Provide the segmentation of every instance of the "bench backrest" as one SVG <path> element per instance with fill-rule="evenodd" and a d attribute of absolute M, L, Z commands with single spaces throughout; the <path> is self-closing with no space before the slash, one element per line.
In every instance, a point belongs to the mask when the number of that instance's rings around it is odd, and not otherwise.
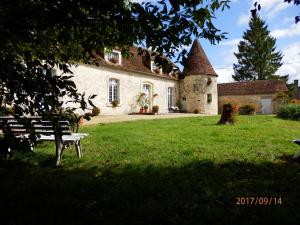
<path fill-rule="evenodd" d="M 45 121 L 41 120 L 43 121 L 32 121 L 32 128 L 35 134 L 49 135 L 54 134 L 54 131 L 53 126 L 51 121 Z M 73 132 L 70 131 L 70 125 L 68 121 L 59 121 L 59 123 L 60 129 L 63 135 L 69 135 Z"/>
<path fill-rule="evenodd" d="M 0 129 L 5 129 L 9 132 L 15 135 L 27 134 L 44 135 L 50 135 L 54 134 L 54 131 L 53 126 L 51 121 L 37 120 L 24 120 L 27 122 L 23 123 L 18 120 L 14 118 L 8 118 L 4 120 L 0 120 Z M 59 121 L 60 128 L 63 135 L 70 135 L 71 133 L 70 129 L 70 125 L 68 121 Z M 27 123 L 26 125 L 24 124 Z"/>

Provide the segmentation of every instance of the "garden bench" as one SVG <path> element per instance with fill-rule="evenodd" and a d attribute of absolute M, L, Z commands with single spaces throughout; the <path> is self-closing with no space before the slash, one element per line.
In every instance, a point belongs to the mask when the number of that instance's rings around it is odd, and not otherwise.
<path fill-rule="evenodd" d="M 53 125 L 51 121 L 42 120 L 40 117 L 33 117 L 21 118 L 21 120 L 17 119 L 13 117 L 0 117 L 0 128 L 15 138 L 21 141 L 28 141 L 31 151 L 34 152 L 37 143 L 43 141 L 56 141 L 54 131 Z M 57 164 L 59 166 L 62 155 L 63 150 L 70 146 L 72 144 L 74 144 L 76 149 L 77 155 L 80 159 L 82 155 L 82 151 L 81 147 L 80 140 L 88 135 L 87 133 L 75 133 L 71 132 L 69 121 L 58 120 L 59 126 L 59 131 L 61 134 L 61 141 L 62 145 L 61 148 L 57 154 Z M 8 147 L 8 151 L 9 153 L 12 147 Z M 23 123 L 19 122 L 23 119 Z"/>

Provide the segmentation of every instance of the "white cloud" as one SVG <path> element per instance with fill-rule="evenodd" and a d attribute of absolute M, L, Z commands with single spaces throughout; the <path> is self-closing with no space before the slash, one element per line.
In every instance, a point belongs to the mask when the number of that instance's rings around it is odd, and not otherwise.
<path fill-rule="evenodd" d="M 233 68 L 221 68 L 219 69 L 215 69 L 217 74 L 218 74 L 217 82 L 220 83 L 229 83 L 234 81 L 232 77 L 233 72 Z"/>
<path fill-rule="evenodd" d="M 289 28 L 285 29 L 277 29 L 272 31 L 271 34 L 273 36 L 277 38 L 292 37 L 296 36 L 300 36 L 300 25 L 296 24 L 291 24 Z"/>
<path fill-rule="evenodd" d="M 292 4 L 289 4 L 285 2 L 282 0 L 252 0 L 252 3 L 251 8 L 253 8 L 254 3 L 257 2 L 261 5 L 263 14 L 265 14 L 268 18 L 272 18 L 274 17 L 280 12 L 292 6 Z"/>
<path fill-rule="evenodd" d="M 289 74 L 290 76 L 290 80 L 288 81 L 292 82 L 295 78 L 296 79 L 300 80 L 300 42 L 298 42 L 296 43 L 290 44 L 290 45 L 285 48 L 284 48 L 283 52 L 284 56 L 283 59 L 284 65 L 278 70 L 278 74 L 282 75 Z"/>
<path fill-rule="evenodd" d="M 236 39 L 232 39 L 220 42 L 220 45 L 223 46 L 237 46 L 238 44 L 241 40 L 242 39 L 237 38 Z"/>
<path fill-rule="evenodd" d="M 220 48 L 222 48 L 222 52 L 219 48 L 219 52 L 220 57 L 222 60 L 222 65 L 220 66 L 216 66 L 215 69 L 218 75 L 219 75 L 218 79 L 218 83 L 224 83 L 233 82 L 232 76 L 234 72 L 233 69 L 233 64 L 238 62 L 237 61 L 237 60 L 234 54 L 234 53 L 238 51 L 238 43 L 242 40 L 237 38 L 235 39 L 228 40 L 220 43 Z"/>
<path fill-rule="evenodd" d="M 273 8 L 267 13 L 267 17 L 272 18 L 276 16 L 280 11 L 282 11 L 287 8 L 291 6 L 291 5 L 288 4 L 282 1 L 283 2 L 278 3 L 278 5 L 277 5 Z"/>
<path fill-rule="evenodd" d="M 249 13 L 240 15 L 240 16 L 237 23 L 238 26 L 244 26 L 248 24 L 250 19 L 250 11 Z"/>

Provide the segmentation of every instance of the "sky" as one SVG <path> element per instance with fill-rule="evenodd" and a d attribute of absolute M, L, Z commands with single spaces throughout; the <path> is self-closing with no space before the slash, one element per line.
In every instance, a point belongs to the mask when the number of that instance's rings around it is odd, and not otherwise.
<path fill-rule="evenodd" d="M 209 41 L 202 39 L 200 41 L 212 65 L 219 76 L 217 81 L 220 83 L 224 83 L 233 82 L 232 76 L 233 72 L 233 63 L 237 62 L 234 52 L 237 52 L 237 48 L 238 44 L 241 39 L 243 34 L 249 27 L 248 23 L 251 14 L 250 11 L 253 7 L 255 1 L 257 1 L 261 4 L 262 9 L 259 13 L 263 20 L 265 20 L 271 34 L 271 35 L 277 39 L 277 50 L 281 51 L 284 56 L 283 59 L 283 65 L 277 72 L 278 75 L 284 75 L 289 74 L 289 82 L 293 82 L 293 80 L 298 79 L 300 80 L 300 23 L 295 24 L 295 16 L 300 15 L 300 6 L 296 6 L 292 4 L 285 3 L 284 0 L 232 0 L 230 4 L 230 8 L 222 12 L 218 12 L 214 21 L 215 26 L 222 31 L 227 33 L 227 39 L 222 41 L 216 45 L 211 45 Z M 144 0 L 134 0 L 133 1 L 141 2 Z"/>
<path fill-rule="evenodd" d="M 294 17 L 300 14 L 300 7 L 292 4 L 285 3 L 284 0 L 260 0 L 260 2 L 262 9 L 259 13 L 268 26 L 271 35 L 277 39 L 277 50 L 281 51 L 284 56 L 283 59 L 283 65 L 277 72 L 277 74 L 282 75 L 289 74 L 290 76 L 289 82 L 293 82 L 293 80 L 298 79 L 300 80 L 300 23 L 295 24 L 295 18 Z M 232 76 L 233 72 L 233 63 L 237 62 L 236 58 L 233 53 L 237 51 L 238 44 L 241 39 L 243 34 L 248 28 L 249 18 L 251 14 L 250 11 L 253 7 L 255 0 L 235 0 L 230 3 L 230 9 L 217 14 L 216 16 L 215 23 L 218 28 L 224 32 L 227 32 L 227 40 L 224 40 L 217 45 L 213 46 L 206 40 L 200 40 L 205 51 L 211 63 L 219 76 L 217 81 L 221 83 L 233 82 Z"/>

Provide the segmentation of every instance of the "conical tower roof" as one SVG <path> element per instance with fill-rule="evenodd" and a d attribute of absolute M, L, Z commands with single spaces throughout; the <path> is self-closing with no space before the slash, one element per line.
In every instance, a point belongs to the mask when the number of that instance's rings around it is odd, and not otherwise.
<path fill-rule="evenodd" d="M 205 53 L 198 39 L 195 39 L 189 54 L 187 64 L 185 65 L 183 73 L 186 75 L 205 75 L 218 76 L 214 70 Z"/>

